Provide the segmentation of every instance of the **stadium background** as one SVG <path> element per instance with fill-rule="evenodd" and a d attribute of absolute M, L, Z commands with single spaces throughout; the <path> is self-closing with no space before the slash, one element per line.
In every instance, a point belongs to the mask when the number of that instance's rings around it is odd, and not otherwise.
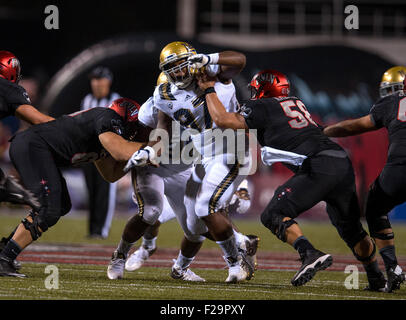
<path fill-rule="evenodd" d="M 112 89 L 141 103 L 151 95 L 158 75 L 159 52 L 164 45 L 174 40 L 184 40 L 191 43 L 199 52 L 210 53 L 228 49 L 242 51 L 247 57 L 247 67 L 235 80 L 240 101 L 248 98 L 247 84 L 254 73 L 264 68 L 274 68 L 287 74 L 293 84 L 293 93 L 301 97 L 316 120 L 323 124 L 366 114 L 378 95 L 379 82 L 384 71 L 394 65 L 406 65 L 406 43 L 404 39 L 406 32 L 406 4 L 402 1 L 354 1 L 332 0 L 328 1 L 306 0 L 287 1 L 277 0 L 190 0 L 141 2 L 137 1 L 99 1 L 95 2 L 55 1 L 16 2 L 3 0 L 0 4 L 0 27 L 2 31 L 1 49 L 13 51 L 22 63 L 23 83 L 36 107 L 55 116 L 77 111 L 81 100 L 89 90 L 87 74 L 95 65 L 103 64 L 112 69 L 115 77 Z M 338 140 L 351 155 L 357 176 L 357 185 L 362 205 L 368 186 L 380 171 L 386 160 L 387 137 L 384 129 L 366 135 Z M 259 162 L 258 172 L 249 178 L 252 189 L 252 206 L 246 218 L 256 218 L 272 196 L 275 188 L 289 177 L 290 173 L 280 165 L 266 167 Z M 83 212 L 87 209 L 85 184 L 80 170 L 65 171 L 75 212 Z M 2 165 L 13 171 L 8 159 L 8 137 L 21 127 L 14 117 L 2 120 L 0 128 L 0 154 Z M 120 180 L 117 207 L 118 214 L 131 214 L 131 192 L 128 178 Z M 59 8 L 59 30 L 47 30 L 44 25 L 45 7 L 51 3 Z M 344 26 L 346 5 L 356 5 L 359 10 L 359 30 L 347 30 Z M 305 218 L 318 220 L 327 219 L 323 203 L 304 214 Z M 406 220 L 406 207 L 399 206 L 391 214 L 392 219 Z"/>

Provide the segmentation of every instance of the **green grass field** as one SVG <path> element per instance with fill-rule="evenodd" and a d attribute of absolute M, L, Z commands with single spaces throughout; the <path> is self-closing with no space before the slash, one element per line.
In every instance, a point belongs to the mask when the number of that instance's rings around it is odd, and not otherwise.
<path fill-rule="evenodd" d="M 192 267 L 194 271 L 208 281 L 204 283 L 191 283 L 170 279 L 169 274 L 170 268 L 144 267 L 136 272 L 126 274 L 126 279 L 113 281 L 106 278 L 106 265 L 56 264 L 59 270 L 59 288 L 48 290 L 43 283 L 48 275 L 44 271 L 46 264 L 34 263 L 24 263 L 22 271 L 29 277 L 25 279 L 13 278 L 0 278 L 0 299 L 84 299 L 95 300 L 99 299 L 188 300 L 246 300 L 297 299 L 350 300 L 361 299 L 365 300 L 406 299 L 406 286 L 392 294 L 366 292 L 361 290 L 367 283 L 365 273 L 359 273 L 359 290 L 348 290 L 343 286 L 348 273 L 331 271 L 319 272 L 312 281 L 301 287 L 293 287 L 289 282 L 296 271 L 257 270 L 253 280 L 238 284 L 224 284 L 228 270 L 220 268 L 212 269 Z M 64 217 L 35 244 L 90 244 L 117 245 L 127 219 L 118 218 L 114 220 L 109 238 L 105 240 L 86 240 L 87 223 L 85 218 L 74 218 Z M 301 225 L 304 232 L 317 248 L 332 254 L 350 254 L 349 250 L 338 236 L 334 228 L 328 223 L 303 223 Z M 261 239 L 259 254 L 267 252 L 280 252 L 295 253 L 293 249 L 278 240 L 258 221 L 235 220 L 237 225 L 244 234 L 253 233 L 259 235 Z M 174 220 L 161 227 L 157 244 L 159 248 L 178 248 L 182 235 L 179 227 Z M 393 225 L 397 240 L 397 252 L 399 256 L 406 256 L 406 243 L 400 239 L 406 239 L 406 225 Z M 0 215 L 0 236 L 7 235 L 19 221 L 21 217 Z M 214 242 L 206 241 L 202 249 L 218 248 Z"/>

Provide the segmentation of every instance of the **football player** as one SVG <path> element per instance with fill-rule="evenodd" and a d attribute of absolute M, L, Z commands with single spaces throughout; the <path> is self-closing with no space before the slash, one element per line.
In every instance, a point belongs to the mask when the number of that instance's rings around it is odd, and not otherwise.
<path fill-rule="evenodd" d="M 102 175 L 108 182 L 113 182 L 119 179 L 125 174 L 122 169 L 133 153 L 145 144 L 136 141 L 148 140 L 149 131 L 138 124 L 138 117 L 139 105 L 131 99 L 123 98 L 114 101 L 109 108 L 98 107 L 68 115 L 63 116 L 53 121 L 33 126 L 26 130 L 19 133 L 12 138 L 10 149 L 10 158 L 21 177 L 23 183 L 38 199 L 40 203 L 40 209 L 31 211 L 22 221 L 0 254 L 0 276 L 25 277 L 18 272 L 13 262 L 23 249 L 36 240 L 46 231 L 58 222 L 59 218 L 69 212 L 71 208 L 71 203 L 65 180 L 59 168 L 79 165 L 88 162 L 94 162 Z"/>
<path fill-rule="evenodd" d="M 197 275 L 189 268 L 201 246 L 205 237 L 191 232 L 187 225 L 187 214 L 184 202 L 187 181 L 192 173 L 192 164 L 175 163 L 176 157 L 171 153 L 171 164 L 161 164 L 159 168 L 151 166 L 138 167 L 133 170 L 134 192 L 134 199 L 139 209 L 136 215 L 129 220 L 124 229 L 121 240 L 117 248 L 113 253 L 112 258 L 107 269 L 107 275 L 109 279 L 121 279 L 124 275 L 124 269 L 131 271 L 138 269 L 142 264 L 155 250 L 156 236 L 149 237 L 149 233 L 157 233 L 156 224 L 166 221 L 176 217 L 184 232 L 184 236 L 179 254 L 172 267 L 170 274 L 172 278 L 188 281 L 204 281 L 204 279 Z M 157 127 L 158 119 L 158 110 L 153 103 L 153 96 L 141 106 L 139 114 L 139 121 L 151 129 Z M 252 235 L 247 236 L 235 231 L 238 246 L 250 251 L 249 259 L 255 263 L 255 255 L 259 239 Z M 140 250 L 127 259 L 128 254 L 132 246 L 141 236 L 145 236 Z M 168 85 L 168 80 L 164 73 L 161 73 L 157 81 L 158 86 L 162 84 Z M 172 149 L 181 137 L 172 137 Z"/>
<path fill-rule="evenodd" d="M 37 124 L 53 120 L 53 118 L 42 113 L 32 106 L 27 93 L 24 88 L 17 84 L 21 78 L 21 66 L 19 61 L 13 53 L 6 51 L 0 51 L 0 119 L 4 118 L 8 116 L 14 116 L 31 124 Z M 12 176 L 7 176 L 0 168 L 0 202 L 10 202 L 16 204 L 25 204 L 30 206 L 34 209 L 38 209 L 39 205 L 38 200 L 34 197 L 32 193 L 22 187 Z M 7 240 L 3 238 L 1 245 Z"/>
<path fill-rule="evenodd" d="M 208 108 L 214 122 L 221 128 L 244 129 L 256 129 L 259 143 L 264 147 L 269 147 L 303 156 L 304 160 L 295 170 L 295 175 L 277 189 L 273 197 L 261 216 L 261 222 L 282 241 L 288 243 L 298 251 L 303 265 L 291 280 L 292 285 L 297 286 L 303 285 L 313 278 L 316 272 L 328 268 L 332 263 L 332 256 L 316 249 L 304 235 L 294 218 L 323 200 L 327 203 L 327 212 L 333 224 L 337 229 L 339 234 L 353 252 L 356 258 L 364 264 L 370 284 L 377 284 L 383 275 L 377 266 L 374 244 L 360 223 L 360 213 L 355 186 L 355 178 L 351 162 L 346 153 L 339 145 L 333 142 L 322 133 L 321 127 L 312 119 L 303 102 L 296 97 L 290 95 L 290 84 L 286 76 L 276 70 L 265 70 L 256 74 L 251 81 L 252 97 L 241 108 L 241 113 L 231 113 L 226 110 L 218 98 L 215 79 L 204 73 L 198 76 L 198 85 L 207 92 L 205 96 Z"/>
<path fill-rule="evenodd" d="M 365 211 L 366 218 L 370 234 L 374 239 L 385 264 L 387 276 L 387 292 L 399 289 L 405 279 L 405 275 L 398 264 L 395 252 L 394 239 L 394 234 L 387 214 L 396 206 L 406 201 L 405 185 L 406 171 L 406 93 L 406 66 L 396 66 L 387 70 L 383 75 L 380 85 L 380 98 L 372 107 L 368 115 L 355 119 L 343 121 L 325 128 L 324 133 L 331 137 L 345 137 L 379 129 L 385 127 L 389 135 L 389 145 L 387 161 L 379 176 L 372 184 L 368 193 Z M 380 287 L 370 289 L 382 289 Z"/>
<path fill-rule="evenodd" d="M 234 84 L 230 80 L 244 68 L 246 59 L 242 53 L 231 51 L 208 54 L 197 54 L 195 49 L 189 43 L 177 41 L 170 43 L 163 48 L 160 55 L 160 67 L 170 82 L 162 84 L 155 89 L 153 96 L 153 105 L 159 110 L 157 128 L 165 130 L 170 133 L 172 121 L 176 121 L 184 128 L 194 129 L 195 134 L 191 136 L 195 148 L 201 152 L 202 161 L 194 166 L 192 174 L 186 185 L 185 203 L 187 212 L 187 225 L 193 234 L 210 234 L 222 249 L 229 273 L 226 282 L 233 283 L 246 280 L 252 276 L 255 266 L 247 260 L 246 251 L 239 251 L 231 224 L 226 217 L 219 212 L 231 198 L 238 186 L 245 177 L 242 172 L 250 166 L 249 162 L 237 163 L 235 151 L 224 150 L 219 154 L 212 155 L 212 151 L 215 147 L 215 140 L 212 135 L 212 129 L 217 127 L 207 111 L 204 98 L 205 92 L 198 87 L 195 80 L 196 71 L 203 68 L 218 80 L 215 84 L 221 100 L 227 110 L 234 111 L 238 108 Z M 150 162 L 154 163 L 156 156 L 156 152 L 152 146 L 160 141 L 151 141 L 147 147 L 134 154 L 127 164 L 127 169 L 137 166 L 143 166 Z"/>

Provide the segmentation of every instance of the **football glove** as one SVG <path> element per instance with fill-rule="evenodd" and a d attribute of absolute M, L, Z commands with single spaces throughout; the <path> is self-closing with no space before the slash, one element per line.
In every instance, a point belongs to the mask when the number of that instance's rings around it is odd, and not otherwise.
<path fill-rule="evenodd" d="M 210 55 L 204 54 L 199 54 L 193 55 L 188 58 L 189 63 L 192 68 L 199 69 L 204 67 L 209 64 L 217 64 L 219 58 L 219 54 L 217 53 L 213 53 L 215 54 L 208 54 Z"/>
<path fill-rule="evenodd" d="M 152 147 L 148 146 L 135 152 L 134 153 L 128 161 L 126 165 L 123 170 L 126 172 L 135 167 L 142 167 L 148 164 L 149 163 L 154 163 L 155 157 L 155 151 Z"/>

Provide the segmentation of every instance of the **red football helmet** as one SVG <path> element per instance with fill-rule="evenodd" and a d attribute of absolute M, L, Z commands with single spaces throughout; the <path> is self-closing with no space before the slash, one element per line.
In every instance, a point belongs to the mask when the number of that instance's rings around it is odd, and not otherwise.
<path fill-rule="evenodd" d="M 5 79 L 14 83 L 18 83 L 21 77 L 21 68 L 20 63 L 16 56 L 12 53 L 7 51 L 0 51 L 0 77 L 1 77 Z"/>
<path fill-rule="evenodd" d="M 290 85 L 289 81 L 285 75 L 278 71 L 274 70 L 264 70 L 255 74 L 248 86 L 251 90 L 251 99 L 255 100 L 257 99 L 284 96 L 284 97 L 289 96 L 290 92 Z"/>
<path fill-rule="evenodd" d="M 138 115 L 140 107 L 140 105 L 135 101 L 131 99 L 127 98 L 120 98 L 115 100 L 114 100 L 109 107 L 109 108 L 114 110 L 117 113 L 123 118 L 125 123 L 132 122 L 137 122 L 138 120 Z"/>
<path fill-rule="evenodd" d="M 138 117 L 140 106 L 137 102 L 131 99 L 127 98 L 120 98 L 113 101 L 109 108 L 113 110 L 122 117 L 124 121 L 123 126 L 124 131 L 123 133 L 123 137 L 132 141 L 134 140 L 140 128 L 138 120 Z"/>

